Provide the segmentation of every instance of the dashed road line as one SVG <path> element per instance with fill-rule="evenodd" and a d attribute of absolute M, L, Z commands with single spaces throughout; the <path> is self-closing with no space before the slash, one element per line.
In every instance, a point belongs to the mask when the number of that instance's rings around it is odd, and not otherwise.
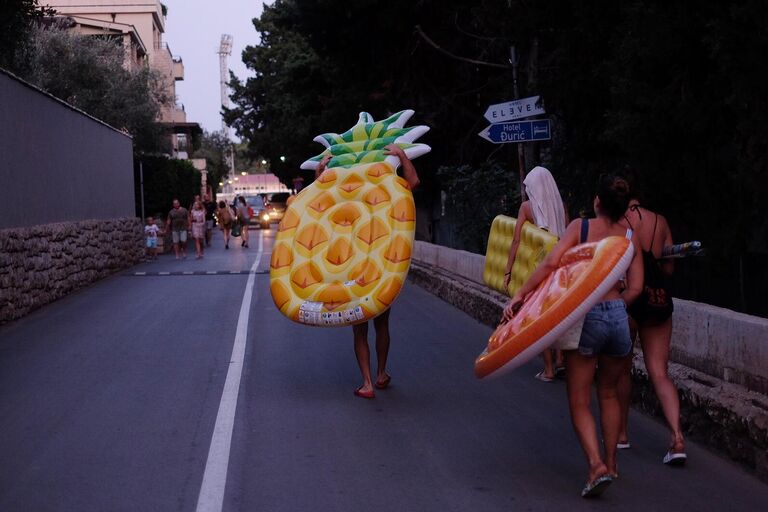
<path fill-rule="evenodd" d="M 212 271 L 161 271 L 151 272 L 147 271 L 137 272 L 130 272 L 122 274 L 128 277 L 145 277 L 168 276 L 185 276 L 216 275 L 238 275 L 261 274 L 268 274 L 270 270 L 224 270 Z"/>

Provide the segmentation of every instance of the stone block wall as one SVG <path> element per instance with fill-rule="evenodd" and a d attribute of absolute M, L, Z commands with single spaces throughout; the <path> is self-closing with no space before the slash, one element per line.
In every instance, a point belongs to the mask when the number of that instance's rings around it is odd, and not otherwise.
<path fill-rule="evenodd" d="M 55 223 L 28 227 L 0 230 L 0 323 L 19 318 L 31 311 L 139 261 L 144 253 L 142 224 L 138 218 L 119 218 L 115 219 Z"/>

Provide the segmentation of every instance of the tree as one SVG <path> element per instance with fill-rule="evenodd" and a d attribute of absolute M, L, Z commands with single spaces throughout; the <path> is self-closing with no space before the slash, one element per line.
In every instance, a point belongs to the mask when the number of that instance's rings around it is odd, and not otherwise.
<path fill-rule="evenodd" d="M 59 21 L 48 26 L 38 25 L 31 31 L 27 44 L 16 54 L 16 68 L 21 77 L 53 95 L 77 107 L 91 115 L 133 136 L 136 150 L 155 151 L 160 149 L 161 137 L 161 128 L 156 122 L 161 106 L 169 100 L 163 91 L 158 73 L 147 66 L 134 70 L 123 69 L 124 49 L 119 40 L 90 36 L 79 35 L 69 30 Z"/>
<path fill-rule="evenodd" d="M 172 159 L 164 156 L 145 156 L 141 158 L 144 180 L 144 202 L 146 215 L 163 219 L 171 207 L 173 199 L 179 199 L 182 206 L 189 207 L 195 195 L 200 194 L 200 173 L 189 160 Z M 136 160 L 134 167 L 134 176 L 136 196 L 137 215 L 141 214 L 140 210 L 141 198 L 140 176 L 138 168 L 139 164 Z"/>
<path fill-rule="evenodd" d="M 482 115 L 487 105 L 512 99 L 509 47 L 515 45 L 519 59 L 520 96 L 541 95 L 553 126 L 553 141 L 529 146 L 531 165 L 542 163 L 552 171 L 572 214 L 590 214 L 596 179 L 603 172 L 634 174 L 634 189 L 645 189 L 644 203 L 668 216 L 677 239 L 702 239 L 710 249 L 709 259 L 682 265 L 677 293 L 686 297 L 768 315 L 768 275 L 758 270 L 768 264 L 768 226 L 763 195 L 768 186 L 768 125 L 768 82 L 761 77 L 762 57 L 768 50 L 768 4 L 754 0 L 727 3 L 706 0 L 694 3 L 633 0 L 624 2 L 491 0 L 407 1 L 275 0 L 254 23 L 262 42 L 246 49 L 243 59 L 255 75 L 244 82 L 232 77 L 234 108 L 225 114 L 254 154 L 265 154 L 272 163 L 282 154 L 289 159 L 278 173 L 287 185 L 302 161 L 321 150 L 310 140 L 320 132 L 346 130 L 363 109 L 378 117 L 408 107 L 417 111 L 416 121 L 433 128 L 425 139 L 434 151 L 418 161 L 424 198 L 438 198 L 441 191 L 450 193 L 446 204 L 455 209 L 453 219 L 461 219 L 460 179 L 473 180 L 474 190 L 492 190 L 500 181 L 488 182 L 490 168 L 518 172 L 514 145 L 494 146 L 476 136 L 486 123 Z M 493 200 L 484 215 L 516 214 L 519 198 L 512 203 Z M 456 224 L 477 251 L 476 226 L 460 225 Z M 686 280 L 686 268 L 696 271 Z"/>
<path fill-rule="evenodd" d="M 2 20 L 2 30 L 0 30 L 0 67 L 16 72 L 16 62 L 14 57 L 23 47 L 33 26 L 34 22 L 48 16 L 53 16 L 56 11 L 48 7 L 39 7 L 39 0 L 4 0 L 0 6 L 0 20 Z"/>
<path fill-rule="evenodd" d="M 200 147 L 192 154 L 191 158 L 205 158 L 207 163 L 207 181 L 215 191 L 219 182 L 227 178 L 229 173 L 228 156 L 230 152 L 231 143 L 221 131 L 210 132 L 204 131 L 200 141 Z"/>

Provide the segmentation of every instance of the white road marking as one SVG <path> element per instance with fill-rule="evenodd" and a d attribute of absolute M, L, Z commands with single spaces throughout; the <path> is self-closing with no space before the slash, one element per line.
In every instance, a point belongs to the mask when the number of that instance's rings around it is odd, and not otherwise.
<path fill-rule="evenodd" d="M 222 512 L 234 421 L 245 353 L 250 307 L 254 288 L 255 274 L 263 253 L 263 233 L 259 238 L 259 244 L 256 259 L 249 274 L 240 310 L 233 349 L 218 412 L 196 508 L 196 512 Z"/>
<path fill-rule="evenodd" d="M 170 272 L 160 271 L 162 272 L 158 272 L 158 275 L 170 275 Z"/>
<path fill-rule="evenodd" d="M 140 276 L 145 276 L 146 274 L 146 272 L 135 272 L 135 274 L 133 275 Z"/>

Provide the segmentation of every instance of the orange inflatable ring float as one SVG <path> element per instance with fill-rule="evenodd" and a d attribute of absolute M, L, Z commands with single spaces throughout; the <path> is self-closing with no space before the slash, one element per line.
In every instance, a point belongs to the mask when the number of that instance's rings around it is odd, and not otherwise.
<path fill-rule="evenodd" d="M 570 328 L 577 324 L 587 313 L 616 283 L 627 272 L 634 253 L 634 248 L 629 237 L 611 236 L 597 242 L 581 244 L 570 249 L 562 256 L 557 269 L 544 279 L 536 289 L 526 296 L 522 306 L 511 320 L 500 325 L 490 337 L 486 348 L 475 361 L 475 374 L 479 379 L 492 374 L 500 375 L 526 363 L 551 345 Z"/>
<path fill-rule="evenodd" d="M 314 138 L 326 147 L 325 151 L 301 164 L 304 169 L 316 169 L 320 160 L 328 154 L 332 157 L 323 173 L 291 201 L 278 228 L 270 264 L 270 287 L 275 306 L 289 319 L 308 325 L 333 327 L 362 323 L 382 313 L 392 305 L 401 290 L 409 269 L 415 230 L 416 213 L 413 197 L 407 182 L 397 175 L 399 157 L 386 154 L 386 145 L 397 144 L 411 159 L 430 151 L 429 146 L 412 142 L 429 129 L 425 126 L 403 127 L 414 111 L 406 110 L 376 123 L 368 113 L 361 113 L 357 124 L 343 134 L 328 133 Z"/>

